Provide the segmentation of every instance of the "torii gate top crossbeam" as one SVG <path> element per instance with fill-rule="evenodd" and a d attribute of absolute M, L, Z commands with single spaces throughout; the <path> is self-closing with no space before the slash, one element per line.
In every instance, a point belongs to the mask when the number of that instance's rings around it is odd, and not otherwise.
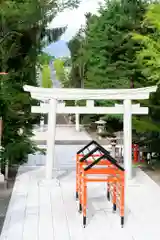
<path fill-rule="evenodd" d="M 95 99 L 120 100 L 129 99 L 133 100 L 144 99 L 148 99 L 151 92 L 155 92 L 157 90 L 157 86 L 148 87 L 144 88 L 132 89 L 79 89 L 69 88 L 71 89 L 64 88 L 54 89 L 56 88 L 49 89 L 51 88 L 44 88 L 36 87 L 25 85 L 24 90 L 31 93 L 31 97 L 40 100 L 50 99 L 65 100 L 70 100 Z"/>

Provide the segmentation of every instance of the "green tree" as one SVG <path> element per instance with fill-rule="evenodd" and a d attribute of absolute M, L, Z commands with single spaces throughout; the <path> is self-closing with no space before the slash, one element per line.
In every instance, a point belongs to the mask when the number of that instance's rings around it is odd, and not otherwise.
<path fill-rule="evenodd" d="M 143 21 L 141 26 L 146 26 L 151 30 L 143 34 L 133 32 L 133 39 L 137 41 L 141 44 L 141 49 L 137 53 L 137 62 L 140 67 L 142 72 L 147 79 L 145 83 L 146 86 L 152 85 L 159 84 L 160 74 L 160 69 L 159 71 L 160 65 L 160 3 L 155 3 L 149 5 Z M 153 94 L 148 103 L 150 110 L 149 118 L 143 119 L 137 119 L 137 128 L 142 135 L 143 133 L 143 142 L 147 144 L 152 151 L 159 152 L 160 136 L 160 87 L 158 86 L 157 93 Z"/>
<path fill-rule="evenodd" d="M 85 68 L 86 59 L 85 58 L 85 51 L 84 47 L 85 45 L 84 28 L 80 29 L 78 33 L 68 44 L 71 54 L 71 62 L 72 66 L 70 74 L 70 83 L 72 87 L 79 88 L 83 88 L 84 86 Z M 87 13 L 86 17 L 88 20 L 88 16 L 89 16 Z"/>
<path fill-rule="evenodd" d="M 42 70 L 42 87 L 47 88 L 51 88 L 52 86 L 51 74 L 49 65 L 45 65 L 47 64 L 43 65 Z"/>
<path fill-rule="evenodd" d="M 36 78 L 36 68 L 38 60 L 38 57 L 41 52 L 42 47 L 50 41 L 56 40 L 64 31 L 64 29 L 48 30 L 47 25 L 51 19 L 55 16 L 59 8 L 58 1 L 54 0 L 50 1 L 36 0 L 32 1 L 28 0 L 6 0 L 0 2 L 0 25 L 1 29 L 0 36 L 0 72 L 3 71 L 9 72 L 7 76 L 0 76 L 0 112 L 3 119 L 3 129 L 2 144 L 3 148 L 2 155 L 2 159 L 9 161 L 11 163 L 19 163 L 25 160 L 28 153 L 33 153 L 36 149 L 36 147 L 30 138 L 32 135 L 32 126 L 35 121 L 35 119 L 31 113 L 31 105 L 35 105 L 36 103 L 29 95 L 23 91 L 23 85 L 27 84 L 35 86 L 37 85 Z"/>
<path fill-rule="evenodd" d="M 153 4 L 149 5 L 148 10 L 145 15 L 144 19 L 142 23 L 143 26 L 147 25 L 151 30 L 149 33 L 143 34 L 134 33 L 133 35 L 133 39 L 140 42 L 142 46 L 140 50 L 141 51 L 137 51 L 137 61 L 140 66 L 142 70 L 144 75 L 147 77 L 148 81 L 147 80 L 147 85 L 160 83 L 160 31 L 160 3 L 155 3 L 157 4 Z"/>
<path fill-rule="evenodd" d="M 65 87 L 68 85 L 68 76 L 66 72 L 65 73 L 64 60 L 60 59 L 55 59 L 54 62 L 54 68 L 56 72 L 56 76 L 57 80 L 59 80 L 61 84 Z"/>
<path fill-rule="evenodd" d="M 133 40 L 130 34 L 133 30 L 142 31 L 141 26 L 141 22 L 143 18 L 143 14 L 145 10 L 145 6 L 143 2 L 134 0 L 129 1 L 125 0 L 119 1 L 108 1 L 105 8 L 101 8 L 99 16 L 94 16 L 90 17 L 89 23 L 86 29 L 86 38 L 85 51 L 86 67 L 87 69 L 85 79 L 85 87 L 90 88 L 129 88 L 134 80 L 134 86 L 139 86 L 140 79 L 143 77 L 135 61 L 136 51 L 140 48 L 140 44 Z"/>
<path fill-rule="evenodd" d="M 52 59 L 53 59 L 55 58 L 45 53 L 41 53 L 38 57 L 38 64 L 39 62 L 40 66 L 43 66 L 45 64 L 49 64 Z"/>
<path fill-rule="evenodd" d="M 114 0 L 112 1 L 107 1 L 105 7 L 101 8 L 97 16 L 89 14 L 87 16 L 87 24 L 85 29 L 80 32 L 70 44 L 72 62 L 73 82 L 76 78 L 76 82 L 80 88 L 82 81 L 85 88 L 130 88 L 134 84 L 135 88 L 141 86 L 145 78 L 142 74 L 136 61 L 136 53 L 141 47 L 139 43 L 132 39 L 131 32 L 136 29 L 139 33 L 145 30 L 141 27 L 141 23 L 146 6 L 142 1 L 130 0 L 132 1 L 124 0 L 118 1 Z M 113 101 L 96 101 L 96 105 L 110 105 L 114 103 Z M 119 120 L 119 116 L 111 116 L 112 118 L 118 117 Z"/>

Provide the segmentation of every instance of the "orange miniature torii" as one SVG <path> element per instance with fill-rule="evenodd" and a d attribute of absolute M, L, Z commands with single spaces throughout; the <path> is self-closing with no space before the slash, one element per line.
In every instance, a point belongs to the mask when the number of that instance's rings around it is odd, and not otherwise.
<path fill-rule="evenodd" d="M 122 228 L 124 224 L 124 174 L 125 172 L 123 168 L 110 156 L 108 151 L 107 151 L 96 142 L 92 141 L 87 145 L 79 151 L 77 152 L 76 161 L 76 199 L 79 200 L 79 212 L 83 212 L 83 226 L 86 227 L 86 220 L 87 198 L 87 182 L 107 182 L 107 197 L 109 201 L 111 196 L 112 199 L 114 213 L 118 207 L 120 211 L 121 223 Z M 89 151 L 89 148 L 92 144 L 95 148 Z M 83 153 L 87 148 L 89 152 L 86 154 Z M 94 174 L 94 178 L 90 178 L 88 177 Z M 104 175 L 103 179 L 98 176 L 100 175 Z M 98 168 L 94 168 L 94 166 L 98 166 Z"/>

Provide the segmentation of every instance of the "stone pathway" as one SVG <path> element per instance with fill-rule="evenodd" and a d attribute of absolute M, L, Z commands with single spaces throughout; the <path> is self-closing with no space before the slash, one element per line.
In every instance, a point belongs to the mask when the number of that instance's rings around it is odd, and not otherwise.
<path fill-rule="evenodd" d="M 106 199 L 106 184 L 100 183 L 89 184 L 88 189 L 88 201 L 87 226 L 84 230 L 82 226 L 82 217 L 78 212 L 78 207 L 75 198 L 75 171 L 68 166 L 67 170 L 62 170 L 57 173 L 58 185 L 54 180 L 50 181 L 44 181 L 44 167 L 31 167 L 22 166 L 19 170 L 18 176 L 17 176 L 5 222 L 0 240 L 82 240 L 95 240 L 100 239 L 119 240 L 157 240 L 160 235 L 159 221 L 160 209 L 160 187 L 155 183 L 145 174 L 141 170 L 137 170 L 136 178 L 130 182 L 126 189 L 126 194 L 125 225 L 123 229 L 120 226 L 120 219 L 118 213 L 112 214 L 112 205 Z M 64 157 L 63 147 L 60 155 Z"/>
<path fill-rule="evenodd" d="M 15 176 L 17 171 L 15 168 L 13 171 L 13 168 L 11 173 L 10 171 L 9 179 L 8 183 L 4 185 L 5 184 L 0 184 L 0 234 L 3 226 L 3 225 L 7 210 L 8 206 L 11 196 L 14 184 L 15 178 Z M 66 124 L 67 122 L 67 117 L 63 115 L 57 115 L 57 124 Z M 39 163 L 42 163 L 44 160 L 43 156 L 39 155 L 38 154 Z M 29 158 L 28 164 L 32 163 L 31 165 L 33 164 L 32 157 L 34 156 L 30 155 Z M 45 145 L 46 143 L 46 141 L 42 141 L 36 142 L 41 145 Z M 35 165 L 35 160 L 34 163 Z"/>
<path fill-rule="evenodd" d="M 92 139 L 91 138 L 87 133 L 83 131 L 79 132 L 77 132 L 74 125 L 57 125 L 56 128 L 56 135 L 55 139 L 56 143 L 71 142 L 82 142 L 82 144 L 84 144 Z M 46 142 L 47 136 L 47 125 L 44 129 L 44 131 L 42 131 L 39 129 L 35 129 L 34 132 L 35 136 L 32 139 L 37 142 L 37 141 L 41 141 Z"/>
<path fill-rule="evenodd" d="M 78 212 L 77 204 L 75 200 L 75 153 L 82 146 L 74 145 L 59 145 L 56 146 L 57 174 L 57 181 L 44 181 L 45 171 L 44 165 L 45 163 L 45 155 L 41 161 L 40 157 L 36 155 L 29 159 L 28 163 L 21 166 L 17 176 L 2 232 L 0 240 L 90 240 L 104 239 L 113 240 L 157 240 L 160 235 L 159 221 L 160 211 L 160 187 L 149 177 L 138 168 L 134 179 L 127 184 L 126 189 L 125 225 L 122 230 L 120 226 L 120 219 L 118 214 L 113 214 L 111 205 L 106 198 L 106 184 L 100 183 L 93 183 L 88 185 L 88 201 L 87 226 L 85 230 L 82 226 L 82 217 Z M 74 141 L 79 140 L 90 140 L 90 137 L 84 132 L 77 133 L 74 127 L 66 127 L 57 127 L 57 139 L 61 140 L 65 139 Z"/>

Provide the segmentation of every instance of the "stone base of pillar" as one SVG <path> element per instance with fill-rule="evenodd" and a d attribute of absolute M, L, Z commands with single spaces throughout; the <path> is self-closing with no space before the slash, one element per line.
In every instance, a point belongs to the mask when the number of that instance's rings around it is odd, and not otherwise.
<path fill-rule="evenodd" d="M 80 127 L 76 127 L 76 131 L 79 132 L 81 131 Z"/>

